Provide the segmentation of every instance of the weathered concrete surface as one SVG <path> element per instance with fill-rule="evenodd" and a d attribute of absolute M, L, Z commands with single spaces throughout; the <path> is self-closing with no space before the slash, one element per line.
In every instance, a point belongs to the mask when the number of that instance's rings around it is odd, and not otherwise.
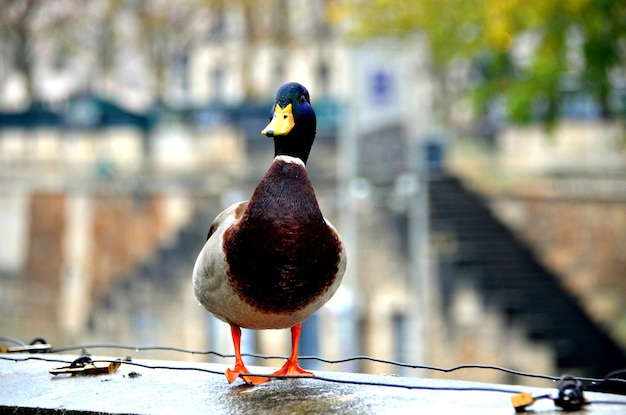
<path fill-rule="evenodd" d="M 27 414 L 65 414 L 94 413 L 101 414 L 301 414 L 416 414 L 514 414 L 508 393 L 468 391 L 410 390 L 401 388 L 334 383 L 316 379 L 278 380 L 254 387 L 246 386 L 239 381 L 230 386 L 223 375 L 195 371 L 155 369 L 124 365 L 114 374 L 91 376 L 68 376 L 54 377 L 47 371 L 65 364 L 29 360 L 19 362 L 0 360 L 0 413 Z M 494 385 L 457 381 L 326 372 L 317 372 L 319 376 L 335 379 L 432 387 L 450 387 L 459 388 L 486 387 L 535 392 L 540 389 L 516 386 Z M 138 360 L 140 364 L 177 367 L 194 367 L 222 372 L 227 367 L 215 364 Z M 588 406 L 585 414 L 622 414 L 626 412 L 626 406 L 620 405 L 597 404 Z M 549 400 L 536 402 L 531 409 L 544 413 L 560 413 Z M 605 394 L 589 393 L 587 399 L 626 402 L 626 397 Z M 21 359 L 34 356 L 72 361 L 76 356 L 43 355 L 0 355 L 6 357 Z M 259 373 L 269 373 L 269 368 L 250 368 Z"/>

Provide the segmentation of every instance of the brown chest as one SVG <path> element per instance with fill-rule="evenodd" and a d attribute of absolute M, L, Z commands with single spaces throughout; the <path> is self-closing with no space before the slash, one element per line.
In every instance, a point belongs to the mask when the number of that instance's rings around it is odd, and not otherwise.
<path fill-rule="evenodd" d="M 338 236 L 326 223 L 320 211 L 312 188 L 307 178 L 303 180 L 301 171 L 295 170 L 286 172 L 280 167 L 277 178 L 272 178 L 270 169 L 257 188 L 241 220 L 224 234 L 224 249 L 228 265 L 229 283 L 244 301 L 260 310 L 275 313 L 288 313 L 301 309 L 322 296 L 335 280 L 340 261 L 341 245 Z"/>

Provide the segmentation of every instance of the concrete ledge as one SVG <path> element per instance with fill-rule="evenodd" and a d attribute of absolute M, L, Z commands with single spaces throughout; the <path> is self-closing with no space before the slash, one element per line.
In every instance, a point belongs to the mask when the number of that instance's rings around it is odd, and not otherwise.
<path fill-rule="evenodd" d="M 276 380 L 262 385 L 251 387 L 239 382 L 229 385 L 223 375 L 191 370 L 152 369 L 123 364 L 116 373 L 90 376 L 53 376 L 48 371 L 66 364 L 34 360 L 20 361 L 0 360 L 0 413 L 29 414 L 240 414 L 388 414 L 514 414 L 509 393 L 465 390 L 434 390 L 440 388 L 490 388 L 537 393 L 551 391 L 530 387 L 391 376 L 379 376 L 334 372 L 315 372 L 321 377 L 348 382 L 363 382 L 398 385 L 394 387 L 331 382 L 319 379 Z M 590 401 L 613 401 L 625 404 L 592 404 L 587 407 L 584 414 L 621 414 L 626 412 L 626 397 L 599 393 L 585 393 Z M 223 373 L 227 366 L 216 364 L 145 360 L 134 360 L 138 364 L 163 367 L 196 368 Z M 18 360 L 34 357 L 72 361 L 78 356 L 13 354 L 0 356 Z M 532 405 L 533 412 L 550 413 L 564 413 L 548 400 L 541 400 Z M 270 368 L 251 368 L 258 373 L 268 373 Z M 419 386 L 430 389 L 407 389 L 406 386 Z"/>

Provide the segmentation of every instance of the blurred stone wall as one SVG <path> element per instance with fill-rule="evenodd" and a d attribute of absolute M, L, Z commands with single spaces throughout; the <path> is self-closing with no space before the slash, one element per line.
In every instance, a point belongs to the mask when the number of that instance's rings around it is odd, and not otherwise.
<path fill-rule="evenodd" d="M 175 202 L 176 196 L 146 192 L 142 194 L 92 191 L 85 189 L 71 192 L 53 191 L 33 191 L 25 195 L 27 208 L 25 215 L 24 236 L 18 238 L 16 234 L 5 235 L 3 244 L 11 244 L 20 241 L 24 244 L 20 270 L 2 273 L 1 279 L 3 312 L 0 316 L 0 324 L 3 334 L 26 340 L 39 335 L 50 341 L 70 342 L 85 328 L 92 303 L 106 293 L 115 282 L 143 262 L 163 244 L 192 216 L 192 205 Z"/>
<path fill-rule="evenodd" d="M 610 192 L 599 192 L 602 183 L 586 186 L 587 190 L 581 193 L 581 185 L 573 186 L 569 185 L 552 183 L 551 190 L 522 195 L 495 196 L 493 204 L 495 212 L 525 240 L 529 243 L 542 262 L 560 276 L 564 285 L 577 296 L 591 316 L 600 323 L 626 348 L 626 306 L 623 300 L 626 296 L 626 197 L 614 185 Z M 573 196 L 572 188 L 580 189 Z"/>

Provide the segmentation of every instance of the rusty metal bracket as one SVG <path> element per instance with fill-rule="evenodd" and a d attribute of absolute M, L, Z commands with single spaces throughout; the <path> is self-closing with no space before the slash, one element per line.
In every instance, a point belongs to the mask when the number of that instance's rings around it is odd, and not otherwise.
<path fill-rule="evenodd" d="M 74 375 L 88 375 L 107 374 L 114 373 L 121 366 L 121 361 L 117 362 L 103 362 L 93 361 L 89 356 L 82 356 L 75 360 L 68 366 L 53 369 L 49 371 L 53 375 L 69 374 Z"/>

